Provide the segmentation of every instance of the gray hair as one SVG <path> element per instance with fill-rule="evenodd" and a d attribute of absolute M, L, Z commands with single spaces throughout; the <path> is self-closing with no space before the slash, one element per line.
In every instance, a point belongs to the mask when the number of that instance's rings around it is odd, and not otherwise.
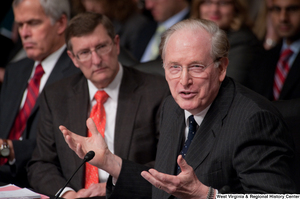
<path fill-rule="evenodd" d="M 213 22 L 203 19 L 188 19 L 177 23 L 171 27 L 165 32 L 164 32 L 162 36 L 161 41 L 159 48 L 161 57 L 164 59 L 165 53 L 165 49 L 171 35 L 177 31 L 184 29 L 189 30 L 197 30 L 201 29 L 207 31 L 211 36 L 211 51 L 210 53 L 213 60 L 218 61 L 220 58 L 228 56 L 229 44 L 226 33 L 222 30 Z"/>
<path fill-rule="evenodd" d="M 40 3 L 46 15 L 50 17 L 51 21 L 52 25 L 53 24 L 60 19 L 62 15 L 66 15 L 66 16 L 69 21 L 70 17 L 70 13 L 71 11 L 70 4 L 69 0 L 39 0 Z M 17 7 L 20 3 L 24 1 L 25 0 L 14 0 L 13 3 L 13 7 Z"/>

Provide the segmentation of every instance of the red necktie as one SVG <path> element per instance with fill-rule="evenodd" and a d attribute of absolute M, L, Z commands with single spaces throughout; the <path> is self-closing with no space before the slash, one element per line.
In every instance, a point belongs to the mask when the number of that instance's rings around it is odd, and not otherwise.
<path fill-rule="evenodd" d="M 103 91 L 97 91 L 94 97 L 97 102 L 93 107 L 90 116 L 90 118 L 92 118 L 96 125 L 97 129 L 102 136 L 104 137 L 105 128 L 106 120 L 106 116 L 104 107 L 103 103 L 104 104 L 108 98 L 107 92 Z M 86 163 L 85 176 L 85 188 L 87 189 L 91 184 L 100 182 L 99 181 L 99 179 L 98 168 L 88 163 Z M 91 137 L 91 133 L 92 132 L 88 131 L 88 137 Z"/>
<path fill-rule="evenodd" d="M 36 100 L 39 95 L 39 88 L 41 77 L 43 76 L 44 72 L 43 68 L 42 67 L 40 63 L 36 68 L 35 71 L 34 75 L 30 81 L 27 87 L 27 94 L 25 102 L 22 108 L 19 112 L 15 120 L 10 132 L 8 139 L 13 140 L 19 140 L 26 126 L 27 121 L 36 102 Z M 1 158 L 0 162 L 0 166 L 1 165 L 7 162 L 7 159 L 5 159 Z M 4 162 L 2 161 L 5 160 Z"/>
<path fill-rule="evenodd" d="M 282 52 L 278 62 L 277 65 L 275 73 L 273 90 L 274 100 L 278 100 L 280 95 L 281 90 L 284 84 L 286 78 L 288 74 L 290 68 L 288 62 L 289 59 L 293 53 L 293 51 L 289 49 L 287 49 Z"/>

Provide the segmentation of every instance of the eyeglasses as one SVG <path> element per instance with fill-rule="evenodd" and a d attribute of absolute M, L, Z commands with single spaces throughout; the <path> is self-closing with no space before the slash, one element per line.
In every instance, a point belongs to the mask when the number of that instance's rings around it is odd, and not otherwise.
<path fill-rule="evenodd" d="M 205 6 L 210 6 L 214 4 L 215 4 L 220 7 L 226 7 L 233 4 L 233 3 L 232 1 L 228 1 L 222 0 L 223 1 L 218 1 L 204 0 L 201 4 Z"/>
<path fill-rule="evenodd" d="M 78 60 L 83 61 L 87 61 L 91 59 L 92 55 L 92 51 L 95 51 L 98 56 L 102 56 L 108 53 L 112 50 L 113 42 L 109 44 L 108 43 L 104 44 L 101 44 L 95 47 L 95 49 L 93 50 L 86 49 L 81 51 L 77 53 L 76 58 L 77 56 Z"/>
<path fill-rule="evenodd" d="M 173 79 L 178 78 L 181 76 L 183 69 L 183 68 L 187 68 L 188 71 L 191 76 L 197 78 L 202 77 L 206 68 L 207 68 L 211 65 L 219 61 L 222 58 L 219 58 L 217 59 L 211 63 L 205 66 L 206 65 L 200 64 L 193 64 L 189 66 L 185 67 L 178 65 L 174 65 L 166 66 L 166 68 L 168 72 L 170 79 Z"/>

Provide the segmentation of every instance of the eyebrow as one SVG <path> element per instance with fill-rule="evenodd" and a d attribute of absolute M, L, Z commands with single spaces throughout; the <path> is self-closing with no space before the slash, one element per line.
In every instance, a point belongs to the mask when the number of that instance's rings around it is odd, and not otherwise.
<path fill-rule="evenodd" d="M 201 61 L 193 61 L 188 64 L 188 65 L 199 64 L 206 65 Z M 167 65 L 183 65 L 177 62 L 169 62 L 165 65 L 169 66 Z"/>
<path fill-rule="evenodd" d="M 105 42 L 101 42 L 95 45 L 94 48 L 98 47 L 98 46 L 107 44 L 110 42 L 108 41 L 103 41 Z M 83 49 L 79 49 L 77 53 L 87 50 L 90 50 L 90 48 L 81 48 Z"/>

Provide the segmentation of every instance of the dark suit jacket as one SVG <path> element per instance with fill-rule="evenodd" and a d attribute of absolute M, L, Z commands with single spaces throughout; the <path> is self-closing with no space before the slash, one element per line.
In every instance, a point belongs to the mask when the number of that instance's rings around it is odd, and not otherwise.
<path fill-rule="evenodd" d="M 190 166 L 192 166 L 199 180 L 204 184 L 220 190 L 223 186 L 229 186 L 232 193 L 291 193 L 295 192 L 295 185 L 291 177 L 292 176 L 290 168 L 294 160 L 294 153 L 292 139 L 280 114 L 268 101 L 260 96 L 236 83 L 231 78 L 226 78 L 222 84 L 218 95 L 212 104 L 197 132 L 190 146 L 185 159 Z M 172 97 L 168 97 L 164 103 L 162 109 L 160 135 L 155 166 L 158 171 L 165 173 L 174 175 L 176 172 L 176 164 L 177 157 L 181 149 L 185 125 L 184 111 L 178 106 Z M 140 177 L 140 171 L 145 169 L 124 161 L 121 172 L 113 192 L 110 198 L 151 198 L 151 192 L 146 193 L 142 190 L 149 190 L 150 185 Z M 152 186 L 152 198 L 166 199 L 172 197 L 167 193 Z M 110 189 L 110 181 L 107 188 Z"/>
<path fill-rule="evenodd" d="M 145 24 L 139 33 L 140 34 L 137 34 L 136 42 L 134 42 L 135 46 L 134 44 L 132 48 L 132 52 L 133 56 L 138 60 L 141 60 L 145 50 L 146 50 L 147 46 L 151 39 L 154 34 L 155 34 L 158 24 L 157 22 L 152 20 L 151 22 L 149 19 L 148 23 Z M 189 13 L 183 17 L 182 20 L 186 19 L 189 17 L 190 13 Z M 160 56 L 158 56 L 158 59 L 160 59 Z"/>
<path fill-rule="evenodd" d="M 0 138 L 8 138 L 10 130 L 18 113 L 23 94 L 27 86 L 27 82 L 30 77 L 34 63 L 34 61 L 26 58 L 9 65 L 6 69 L 4 81 L 2 87 L 0 99 Z M 22 135 L 23 141 L 13 140 L 16 162 L 15 166 L 11 167 L 7 165 L 0 166 L 0 181 L 8 183 L 14 183 L 20 186 L 28 186 L 27 175 L 25 167 L 32 154 L 32 152 L 35 147 L 36 129 L 39 116 L 39 97 L 36 103 L 27 122 L 26 127 Z M 75 67 L 65 51 L 64 51 L 58 60 L 53 70 L 46 83 L 48 85 L 60 79 L 80 71 Z"/>
<path fill-rule="evenodd" d="M 70 77 L 50 86 L 43 91 L 41 102 L 41 119 L 39 124 L 37 142 L 37 147 L 34 152 L 28 168 L 30 185 L 38 192 L 53 195 L 63 186 L 82 161 L 67 145 L 60 130 L 58 129 L 59 125 L 64 125 L 72 131 L 83 136 L 87 134 L 86 120 L 88 116 L 89 104 L 89 93 L 86 78 L 81 74 Z M 169 90 L 165 80 L 161 77 L 152 75 L 147 75 L 134 69 L 124 67 L 124 72 L 120 87 L 115 127 L 114 153 L 123 158 L 143 164 L 156 160 L 155 159 L 158 136 L 158 128 L 159 108 L 164 98 L 169 94 Z M 84 167 L 82 167 L 71 182 L 69 186 L 77 191 L 84 187 Z"/>
<path fill-rule="evenodd" d="M 251 80 L 252 80 L 250 88 L 271 100 L 273 100 L 273 89 L 274 77 L 277 64 L 280 56 L 280 52 L 282 47 L 282 43 L 279 44 L 272 49 L 266 52 L 266 53 L 261 61 L 261 64 L 253 66 L 251 74 Z M 280 92 L 279 100 L 285 100 L 292 99 L 300 97 L 300 55 L 299 52 L 292 66 L 291 67 L 282 89 L 281 94 Z"/>

